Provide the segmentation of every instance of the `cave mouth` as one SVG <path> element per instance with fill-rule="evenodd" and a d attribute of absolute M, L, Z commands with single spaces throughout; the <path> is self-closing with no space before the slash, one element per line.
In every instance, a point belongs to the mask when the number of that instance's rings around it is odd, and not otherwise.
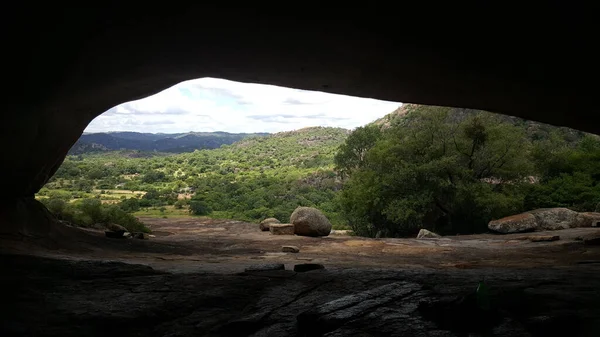
<path fill-rule="evenodd" d="M 283 262 L 289 270 L 303 261 L 314 264 L 352 265 L 358 257 L 367 265 L 394 266 L 395 262 L 434 267 L 440 264 L 469 270 L 499 263 L 520 267 L 572 262 L 559 256 L 521 263 L 519 249 L 506 251 L 506 242 L 527 250 L 533 242 L 555 241 L 551 226 L 526 227 L 504 221 L 511 228 L 487 226 L 489 221 L 548 205 L 522 201 L 538 197 L 542 190 L 511 192 L 516 185 L 538 186 L 556 176 L 540 177 L 541 171 L 527 162 L 536 160 L 535 165 L 555 165 L 546 158 L 554 156 L 554 148 L 564 148 L 570 156 L 590 154 L 573 150 L 581 143 L 592 149 L 598 137 L 573 130 L 479 110 L 398 103 L 212 78 L 185 81 L 150 97 L 114 106 L 93 120 L 68 152 L 65 160 L 35 197 L 46 206 L 37 208 L 44 219 L 22 235 L 50 239 L 49 247 L 65 246 L 79 251 L 94 247 L 100 251 L 98 258 L 126 249 L 159 268 L 182 270 L 195 269 L 200 255 L 206 258 L 203 268 L 232 272 L 231 262 Z M 289 237 L 270 234 L 266 219 L 275 218 L 278 223 L 292 223 L 291 216 L 299 205 L 320 209 L 332 225 L 332 234 L 318 241 L 301 237 L 285 242 Z M 361 194 L 367 187 L 410 186 L 411 180 L 396 181 L 392 170 L 359 169 L 373 146 L 381 153 L 364 167 L 384 167 L 399 157 L 420 169 L 400 171 L 399 176 L 423 175 L 410 188 L 388 191 L 386 199 Z M 390 206 L 364 225 L 356 225 L 356 219 L 370 214 L 343 214 L 373 201 L 367 198 L 381 199 Z M 361 187 L 347 192 L 342 205 L 340 201 L 345 182 L 352 178 L 352 170 L 379 177 L 372 181 L 351 181 Z M 560 246 L 566 250 L 570 242 L 592 233 L 586 228 L 574 228 L 561 233 Z M 406 191 L 422 189 L 436 195 L 429 204 L 407 206 L 405 202 L 423 197 Z M 392 218 L 418 212 L 421 207 L 421 225 L 409 227 L 410 218 L 393 222 Z M 428 172 L 427 164 L 444 165 L 450 160 L 464 171 L 447 172 L 439 167 Z M 173 265 L 163 263 L 164 256 L 183 256 Z M 589 201 L 576 206 L 577 211 L 594 211 Z M 451 189 L 427 179 L 428 175 L 447 182 Z M 58 233 L 49 234 L 56 219 L 62 224 Z M 477 182 L 466 189 L 460 175 Z M 82 230 L 60 240 L 64 232 L 74 233 L 73 226 Z M 312 257 L 302 257 L 305 249 L 317 253 Z M 388 145 L 394 142 L 404 144 L 398 148 Z M 434 158 L 423 157 L 424 153 L 434 153 Z M 543 242 L 535 248 L 550 248 Z M 336 159 L 345 146 L 347 153 Z M 445 155 L 449 143 L 452 151 Z"/>

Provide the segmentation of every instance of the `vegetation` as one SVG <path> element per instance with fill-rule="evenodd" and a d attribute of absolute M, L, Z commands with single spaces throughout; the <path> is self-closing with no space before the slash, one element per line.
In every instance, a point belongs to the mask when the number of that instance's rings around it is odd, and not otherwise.
<path fill-rule="evenodd" d="M 250 137 L 236 143 L 211 150 L 198 150 L 192 153 L 170 154 L 126 150 L 68 156 L 62 165 L 46 186 L 38 194 L 38 198 L 79 200 L 87 198 L 98 198 L 105 204 L 115 205 L 124 211 L 138 215 L 165 216 L 206 215 L 250 221 L 259 221 L 267 217 L 276 217 L 286 221 L 297 206 L 312 206 L 321 209 L 339 229 L 343 227 L 336 202 L 336 195 L 341 187 L 341 181 L 333 168 L 333 157 L 338 146 L 343 143 L 349 132 L 345 129 L 317 127 L 265 136 Z"/>
<path fill-rule="evenodd" d="M 81 227 L 91 227 L 100 224 L 118 224 L 124 227 L 131 232 L 151 232 L 143 223 L 141 223 L 137 218 L 115 205 L 110 205 L 102 204 L 99 199 L 91 198 L 79 200 L 75 202 L 71 202 L 65 199 L 55 197 L 53 198 L 45 198 L 41 200 L 51 212 L 59 219 Z"/>
<path fill-rule="evenodd" d="M 377 234 L 389 236 L 412 235 L 422 227 L 442 233 L 471 233 L 485 231 L 490 220 L 517 213 L 533 208 L 562 206 L 582 211 L 593 211 L 600 200 L 600 187 L 597 183 L 600 173 L 600 141 L 594 136 L 533 123 L 480 111 L 438 107 L 407 105 L 399 118 L 388 120 L 382 132 L 373 131 L 373 126 L 357 129 L 348 138 L 334 159 L 338 168 L 348 176 L 339 200 L 342 211 L 350 225 L 359 235 L 372 236 Z"/>
<path fill-rule="evenodd" d="M 352 132 L 337 128 L 316 127 L 264 136 L 247 137 L 230 145 L 178 154 L 135 150 L 106 151 L 70 155 L 37 197 L 62 219 L 83 226 L 109 222 L 121 224 L 131 230 L 145 230 L 134 216 L 175 217 L 207 216 L 252 221 L 273 217 L 286 221 L 297 206 L 310 206 L 322 210 L 336 228 L 351 228 L 361 236 L 398 236 L 413 235 L 422 227 L 444 234 L 460 233 L 465 234 L 486 231 L 489 220 L 540 207 L 567 207 L 579 211 L 600 211 L 600 140 L 595 136 L 572 130 L 481 111 L 408 104 L 387 116 Z M 147 141 L 156 141 L 152 135 L 146 135 Z M 122 137 L 142 137 L 136 134 Z"/>

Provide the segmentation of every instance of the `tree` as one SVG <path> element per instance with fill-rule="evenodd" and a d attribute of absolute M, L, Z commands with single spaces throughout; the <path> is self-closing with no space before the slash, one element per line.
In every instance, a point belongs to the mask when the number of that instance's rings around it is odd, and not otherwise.
<path fill-rule="evenodd" d="M 359 127 L 351 133 L 343 144 L 339 147 L 335 156 L 334 161 L 336 168 L 343 177 L 356 169 L 361 167 L 365 159 L 367 153 L 376 143 L 380 139 L 382 135 L 380 128 L 376 125 L 368 125 L 363 127 Z"/>
<path fill-rule="evenodd" d="M 193 197 L 189 202 L 189 210 L 192 214 L 197 215 L 208 215 L 212 213 L 212 209 L 207 202 L 203 200 L 200 198 L 195 198 Z"/>
<path fill-rule="evenodd" d="M 466 114 L 462 111 L 449 108 L 432 107 L 411 112 L 403 121 L 391 126 L 363 157 L 361 164 L 353 169 L 341 195 L 342 208 L 351 225 L 359 235 L 372 236 L 379 232 L 389 236 L 412 235 L 420 228 L 427 228 L 440 232 L 453 233 L 477 232 L 486 229 L 487 223 L 491 218 L 522 210 L 523 194 L 514 186 L 520 186 L 533 169 L 527 159 L 527 140 L 522 130 L 500 121 L 490 114 L 484 113 Z"/>

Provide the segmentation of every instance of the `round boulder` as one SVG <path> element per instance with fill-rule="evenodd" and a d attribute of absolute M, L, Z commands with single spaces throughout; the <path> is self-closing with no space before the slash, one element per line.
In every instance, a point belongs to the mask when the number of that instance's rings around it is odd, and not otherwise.
<path fill-rule="evenodd" d="M 290 223 L 294 225 L 295 235 L 308 236 L 312 237 L 327 236 L 331 233 L 332 226 L 330 222 L 322 212 L 315 208 L 309 207 L 297 207 L 290 217 Z"/>
<path fill-rule="evenodd" d="M 261 231 L 269 231 L 270 229 L 270 224 L 279 224 L 280 222 L 278 219 L 274 218 L 268 218 L 261 221 L 259 226 Z"/>

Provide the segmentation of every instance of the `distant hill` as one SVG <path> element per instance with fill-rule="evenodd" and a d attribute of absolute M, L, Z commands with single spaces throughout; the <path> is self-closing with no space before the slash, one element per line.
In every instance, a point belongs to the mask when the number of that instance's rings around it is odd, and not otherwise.
<path fill-rule="evenodd" d="M 192 152 L 197 149 L 215 149 L 222 145 L 226 145 L 234 143 L 250 136 L 265 136 L 269 133 L 238 133 L 216 132 L 196 132 L 169 134 L 138 133 L 136 132 L 110 132 L 106 133 L 84 133 L 72 147 L 68 153 L 72 155 L 94 152 L 125 150 L 151 151 L 177 153 Z"/>

